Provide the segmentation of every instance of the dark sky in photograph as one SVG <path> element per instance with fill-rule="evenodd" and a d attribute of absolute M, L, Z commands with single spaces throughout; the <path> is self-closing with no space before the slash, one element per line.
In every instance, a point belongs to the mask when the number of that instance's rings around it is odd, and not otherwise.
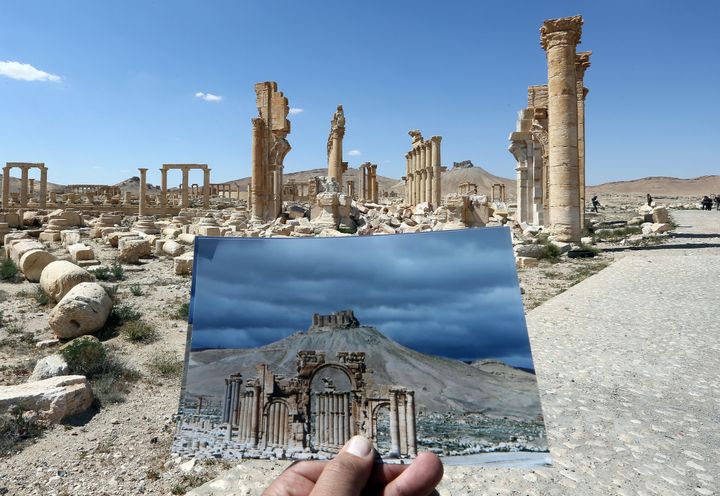
<path fill-rule="evenodd" d="M 506 227 L 384 236 L 288 239 L 197 238 L 194 281 L 192 349 L 217 348 L 244 348 L 262 346 L 309 327 L 313 313 L 327 314 L 344 309 L 352 309 L 361 324 L 374 326 L 387 336 L 403 345 L 421 352 L 464 360 L 495 358 L 516 366 L 533 368 L 509 231 Z"/>

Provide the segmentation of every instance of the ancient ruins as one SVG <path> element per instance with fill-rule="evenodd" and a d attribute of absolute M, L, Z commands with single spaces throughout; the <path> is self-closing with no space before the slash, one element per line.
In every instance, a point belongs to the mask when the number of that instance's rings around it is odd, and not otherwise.
<path fill-rule="evenodd" d="M 412 139 L 412 148 L 406 155 L 406 176 L 402 178 L 405 183 L 405 200 L 408 204 L 415 205 L 421 203 L 428 203 L 436 207 L 440 206 L 442 202 L 441 174 L 448 169 L 441 165 L 440 143 L 442 138 L 438 136 L 432 136 L 429 141 L 424 140 L 419 130 L 412 130 L 408 132 Z"/>
<path fill-rule="evenodd" d="M 342 143 L 345 132 L 345 117 L 342 105 L 338 105 L 331 122 L 331 130 L 328 137 L 327 146 L 328 178 L 331 178 L 340 185 L 343 186 L 343 173 L 347 170 L 348 164 L 342 160 Z"/>
<path fill-rule="evenodd" d="M 286 138 L 290 131 L 290 122 L 287 118 L 289 111 L 288 100 L 282 93 L 277 91 L 277 84 L 273 82 L 263 82 L 255 84 L 256 100 L 259 116 L 252 119 L 252 180 L 250 194 L 251 211 L 253 220 L 260 221 L 269 221 L 279 217 L 282 210 L 283 170 L 283 160 L 291 148 Z"/>
<path fill-rule="evenodd" d="M 519 113 L 517 128 L 510 136 L 510 151 L 517 160 L 517 221 L 548 227 L 558 240 L 579 242 L 584 219 L 585 201 L 585 154 L 584 103 L 587 91 L 583 84 L 585 70 L 589 67 L 590 52 L 575 53 L 581 37 L 582 17 L 576 16 L 566 18 L 546 20 L 541 29 L 541 45 L 547 54 L 548 76 L 548 86 L 531 86 L 528 90 L 528 107 Z"/>

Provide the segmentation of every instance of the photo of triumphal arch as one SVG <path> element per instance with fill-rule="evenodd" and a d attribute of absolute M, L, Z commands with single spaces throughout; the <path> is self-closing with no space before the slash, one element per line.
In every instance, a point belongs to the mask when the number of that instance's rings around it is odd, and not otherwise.
<path fill-rule="evenodd" d="M 185 371 L 173 451 L 182 455 L 231 459 L 247 458 L 308 460 L 332 458 L 353 435 L 363 435 L 371 441 L 384 462 L 409 463 L 420 451 L 433 451 L 450 464 L 477 465 L 504 462 L 525 465 L 549 464 L 546 436 L 508 229 L 496 228 L 394 236 L 321 239 L 256 239 L 205 237 L 197 238 Z"/>

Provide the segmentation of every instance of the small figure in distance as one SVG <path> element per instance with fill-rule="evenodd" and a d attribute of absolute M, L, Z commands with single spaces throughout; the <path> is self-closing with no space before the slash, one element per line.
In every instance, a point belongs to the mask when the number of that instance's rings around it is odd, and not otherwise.
<path fill-rule="evenodd" d="M 598 213 L 598 207 L 601 207 L 601 205 L 598 199 L 597 195 L 594 195 L 591 200 L 592 202 L 592 208 L 595 213 Z"/>
<path fill-rule="evenodd" d="M 311 461 L 296 462 L 291 465 L 271 483 L 262 496 L 355 496 L 377 494 L 388 496 L 412 495 L 427 496 L 437 494 L 435 488 L 442 478 L 443 472 L 442 464 L 437 456 L 428 452 L 420 453 L 410 465 L 376 463 L 376 453 L 369 441 L 361 436 L 354 436 L 345 445 L 338 455 L 329 462 Z"/>
<path fill-rule="evenodd" d="M 701 205 L 703 210 L 708 210 L 708 211 L 712 210 L 712 200 L 706 195 L 704 195 L 701 201 Z"/>
<path fill-rule="evenodd" d="M 714 197 L 714 201 L 716 206 L 716 210 L 719 210 L 720 212 L 720 195 L 715 195 Z"/>
<path fill-rule="evenodd" d="M 648 193 L 646 196 L 647 201 L 647 205 L 651 207 L 652 207 L 652 204 L 653 200 L 652 196 Z"/>

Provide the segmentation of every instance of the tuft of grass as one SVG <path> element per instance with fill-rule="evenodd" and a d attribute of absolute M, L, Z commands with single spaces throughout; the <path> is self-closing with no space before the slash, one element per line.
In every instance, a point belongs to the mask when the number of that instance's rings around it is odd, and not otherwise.
<path fill-rule="evenodd" d="M 76 374 L 83 375 L 90 378 L 99 373 L 107 358 L 107 353 L 104 345 L 98 339 L 93 336 L 83 336 L 74 339 L 60 348 L 59 352 L 68 364 L 68 368 L 71 373 Z"/>
<path fill-rule="evenodd" d="M 12 408 L 5 413 L 0 414 L 0 454 L 14 450 L 16 445 L 26 440 L 39 436 L 43 430 L 43 426 L 38 422 L 36 415 L 24 415 L 25 412 L 20 408 Z"/>
<path fill-rule="evenodd" d="M 176 314 L 178 319 L 187 321 L 189 317 L 189 303 L 182 303 L 178 309 L 177 314 Z"/>
<path fill-rule="evenodd" d="M 114 279 L 118 281 L 123 280 L 124 276 L 124 270 L 122 266 L 122 265 L 117 262 L 115 262 L 111 265 L 110 270 Z"/>
<path fill-rule="evenodd" d="M 129 341 L 136 343 L 144 343 L 146 344 L 158 340 L 158 333 L 156 329 L 145 322 L 138 320 L 133 320 L 123 324 L 120 328 L 120 334 Z"/>
<path fill-rule="evenodd" d="M 109 268 L 105 266 L 98 266 L 92 270 L 93 274 L 98 281 L 109 281 L 111 278 L 111 272 Z"/>
<path fill-rule="evenodd" d="M 136 321 L 141 318 L 142 314 L 129 305 L 125 304 L 126 305 L 120 305 L 113 308 L 112 313 L 119 321 L 123 323 L 131 321 Z"/>
<path fill-rule="evenodd" d="M 36 302 L 39 306 L 47 306 L 50 301 L 49 297 L 42 288 L 38 285 L 35 292 L 33 296 Z"/>
<path fill-rule="evenodd" d="M 556 261 L 560 258 L 561 253 L 560 249 L 555 245 L 548 241 L 546 241 L 541 243 L 543 248 L 543 250 L 539 258 L 552 261 Z"/>
<path fill-rule="evenodd" d="M 19 273 L 19 269 L 13 260 L 6 258 L 0 262 L 0 280 L 8 281 L 17 279 Z"/>
<path fill-rule="evenodd" d="M 135 296 L 142 296 L 145 294 L 144 293 L 141 286 L 140 285 L 136 283 L 137 284 L 132 284 L 129 288 L 130 292 Z"/>
<path fill-rule="evenodd" d="M 176 356 L 170 356 L 163 352 L 154 355 L 146 364 L 151 371 L 164 378 L 176 378 L 180 377 L 184 366 L 183 361 Z"/>

